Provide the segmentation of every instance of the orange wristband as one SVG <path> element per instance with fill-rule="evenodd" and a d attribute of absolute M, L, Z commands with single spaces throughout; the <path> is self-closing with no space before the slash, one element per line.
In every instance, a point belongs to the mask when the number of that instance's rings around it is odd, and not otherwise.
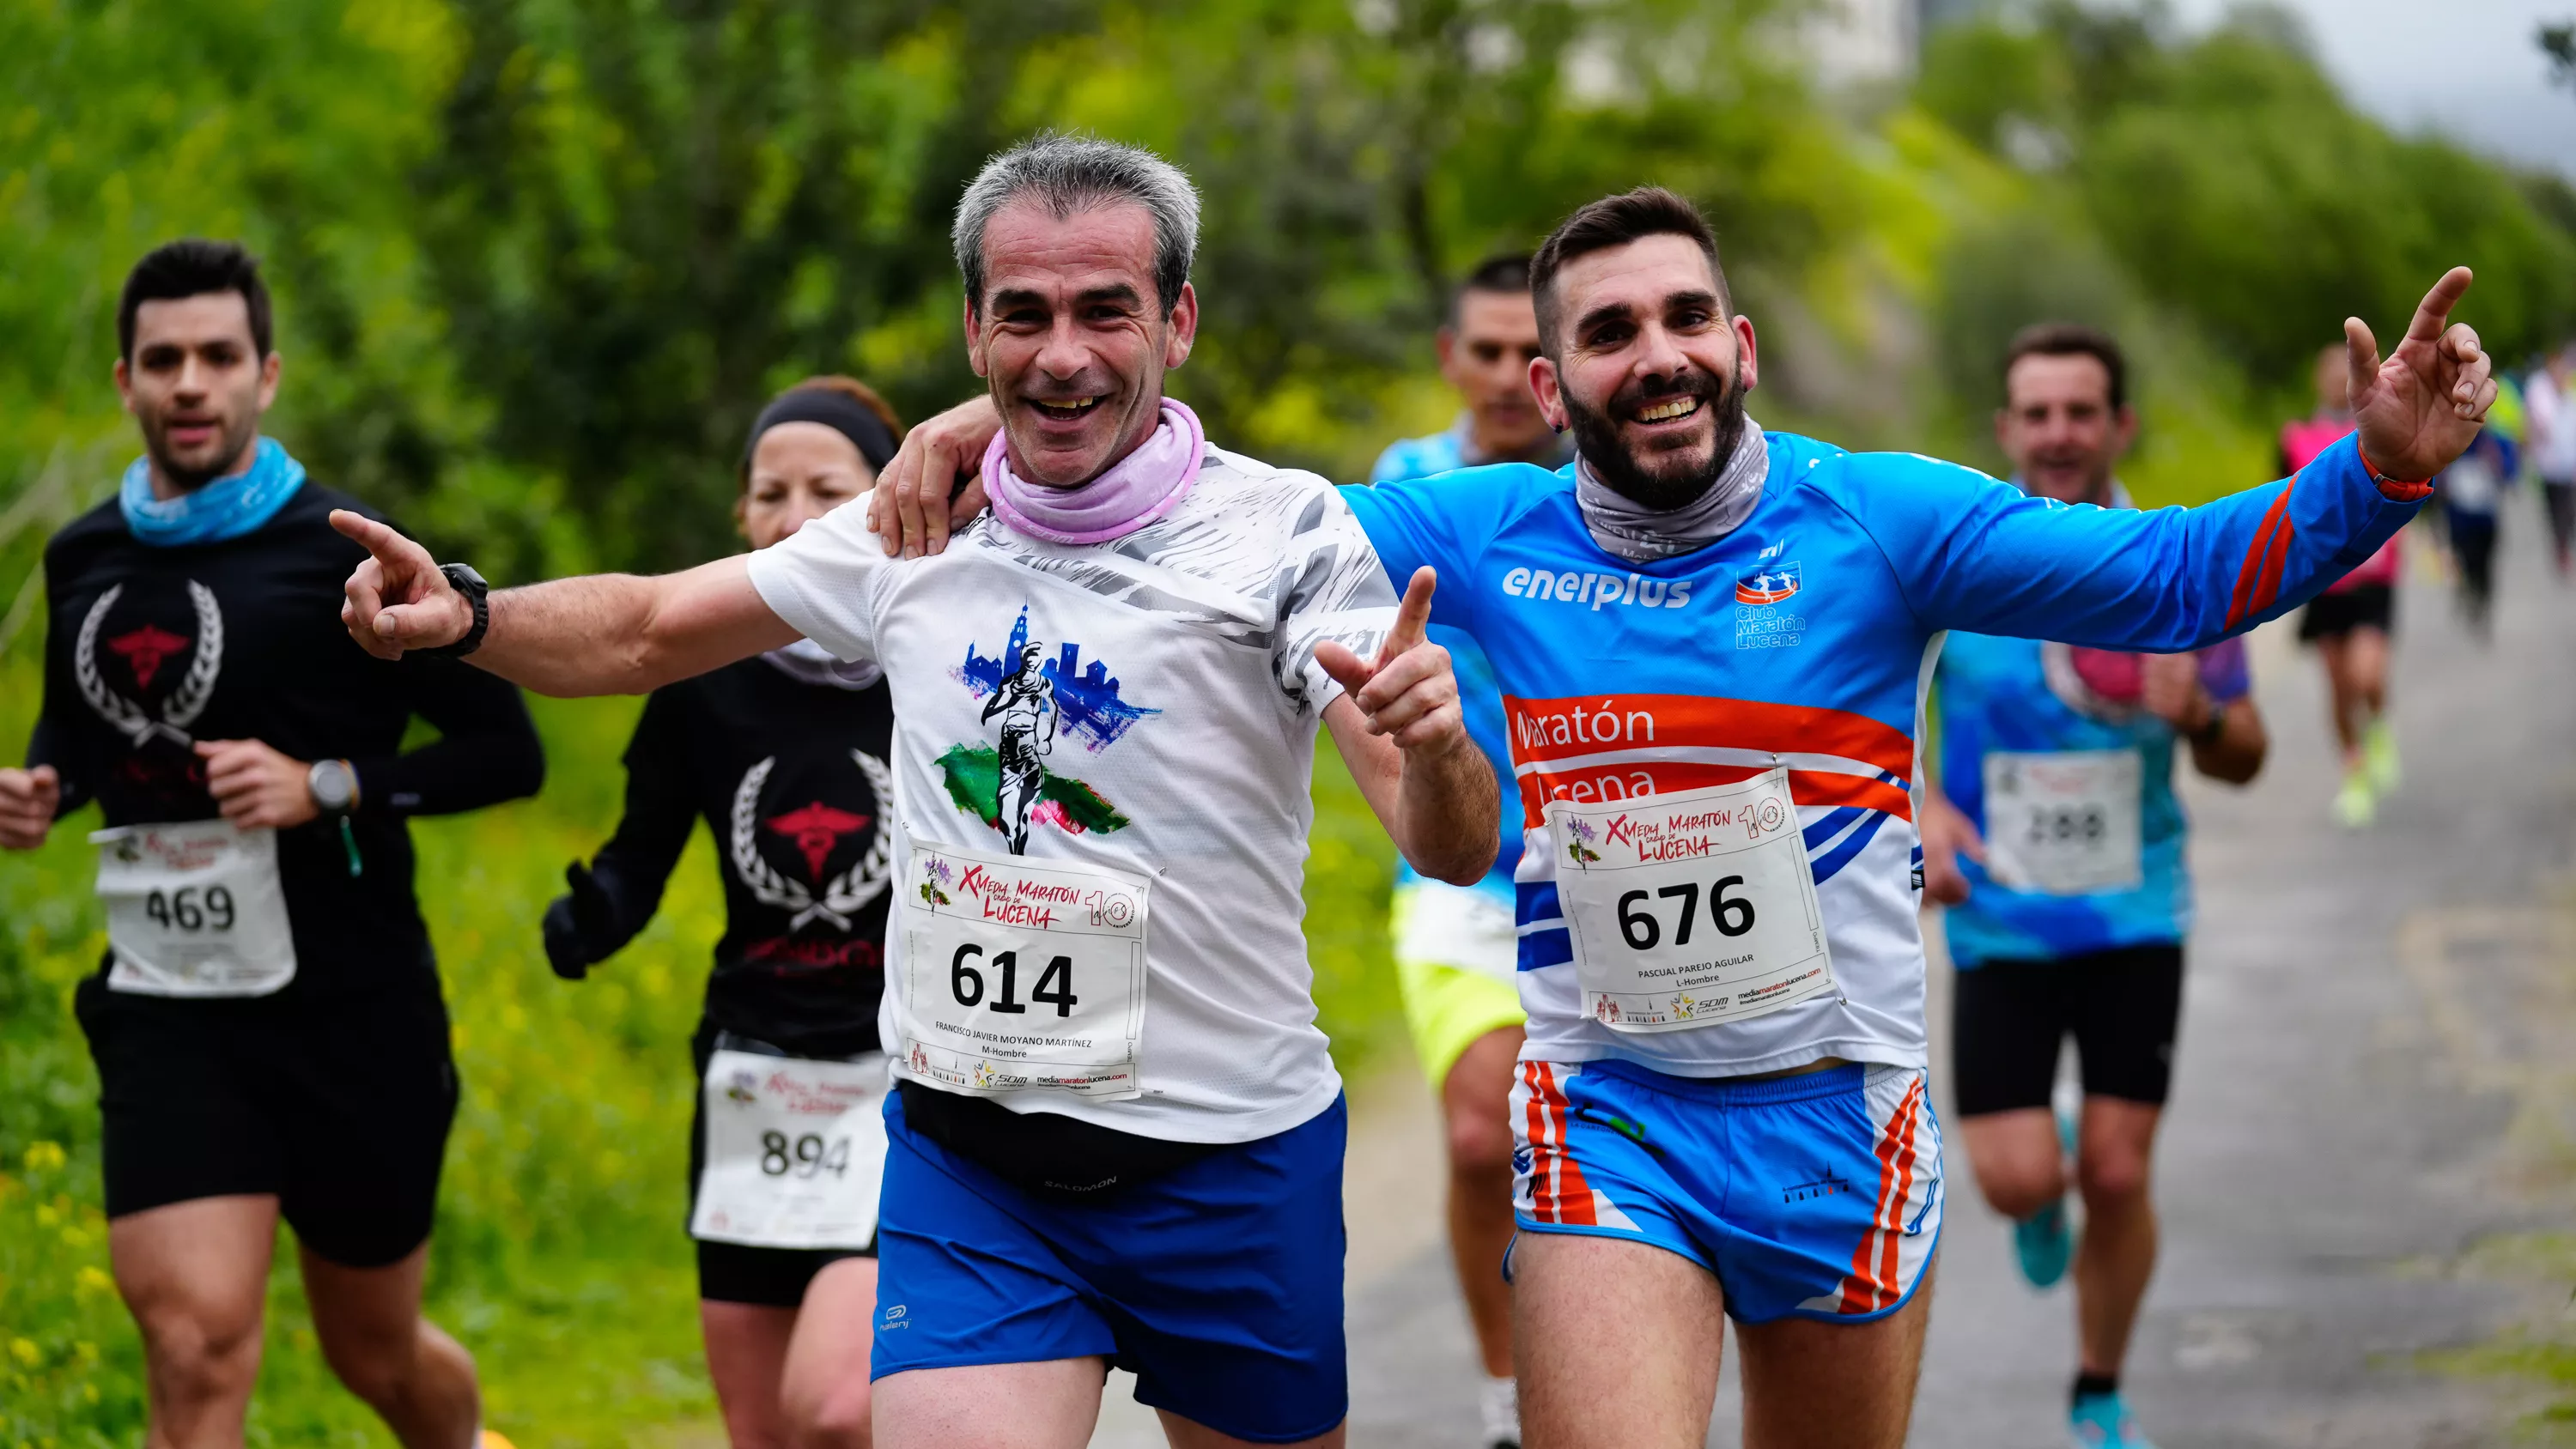
<path fill-rule="evenodd" d="M 2430 495 L 2433 490 L 2431 480 L 2402 480 L 2388 476 L 2374 464 L 2356 442 L 2356 453 L 2367 474 L 2383 496 L 2393 501 L 2406 502 L 2418 501 Z"/>

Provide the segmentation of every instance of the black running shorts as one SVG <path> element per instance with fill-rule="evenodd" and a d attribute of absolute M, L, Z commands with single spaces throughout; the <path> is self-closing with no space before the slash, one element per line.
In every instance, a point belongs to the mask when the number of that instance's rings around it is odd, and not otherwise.
<path fill-rule="evenodd" d="M 408 991 L 308 1004 L 297 997 L 174 999 L 113 992 L 95 975 L 81 984 L 74 1004 L 100 1074 L 106 1211 L 113 1218 L 185 1201 L 228 1195 L 274 1195 L 303 1246 L 328 1262 L 352 1268 L 382 1267 L 403 1259 L 429 1237 L 444 1150 L 459 1095 L 444 1007 L 435 992 Z"/>
<path fill-rule="evenodd" d="M 2373 627 L 2384 634 L 2393 632 L 2395 597 L 2393 588 L 2385 584 L 2365 584 L 2344 591 L 2321 594 L 2310 600 L 2301 613 L 2297 636 L 2304 643 L 2327 637 L 2340 638 L 2362 627 Z"/>
<path fill-rule="evenodd" d="M 827 1265 L 845 1258 L 877 1256 L 874 1244 L 862 1249 L 787 1249 L 695 1240 L 701 1300 L 790 1308 L 799 1308 L 812 1279 Z M 719 1033 L 712 1023 L 702 1020 L 691 1045 L 697 1083 L 693 1088 L 694 1107 L 688 1170 L 689 1207 L 694 1217 L 696 1193 L 705 1158 L 704 1076 Z"/>
<path fill-rule="evenodd" d="M 2181 1001 L 2183 950 L 2176 944 L 2131 947 L 2050 960 L 1994 961 L 1954 972 L 1952 1081 L 1960 1116 L 2049 1106 L 2062 1040 L 2075 1037 L 2084 1093 L 2161 1106 L 2167 1096 Z"/>

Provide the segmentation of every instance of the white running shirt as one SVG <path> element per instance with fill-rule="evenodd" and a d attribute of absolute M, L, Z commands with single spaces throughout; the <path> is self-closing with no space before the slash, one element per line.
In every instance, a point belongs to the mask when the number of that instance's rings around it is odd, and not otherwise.
<path fill-rule="evenodd" d="M 894 859 L 909 860 L 914 843 L 1004 853 L 1018 828 L 1027 860 L 1073 862 L 1150 876 L 1146 1003 L 1138 1048 L 1139 1097 L 1107 1100 L 1028 1090 L 999 1099 L 1016 1110 L 1047 1110 L 1162 1140 L 1236 1144 L 1286 1131 L 1331 1105 L 1341 1085 L 1316 1018 L 1301 922 L 1314 738 L 1324 709 L 1341 691 L 1314 659 L 1315 644 L 1330 637 L 1371 658 L 1393 621 L 1396 599 L 1375 551 L 1331 484 L 1310 473 L 1282 470 L 1209 446 L 1192 493 L 1169 515 L 1109 545 L 1065 546 L 1034 539 L 988 515 L 957 535 L 942 555 L 909 563 L 885 557 L 859 506 L 845 506 L 750 559 L 750 578 L 773 612 L 839 657 L 884 667 L 895 709 Z M 901 928 L 890 930 L 881 1032 L 896 1042 L 907 949 Z M 1016 814 L 1003 795 L 1035 803 Z M 1033 759 L 1045 784 L 1027 788 Z M 996 773 L 1021 782 L 1004 793 Z"/>

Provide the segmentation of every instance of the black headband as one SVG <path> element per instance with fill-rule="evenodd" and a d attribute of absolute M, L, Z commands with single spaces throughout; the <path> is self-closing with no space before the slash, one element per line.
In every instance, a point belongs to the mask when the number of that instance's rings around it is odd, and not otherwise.
<path fill-rule="evenodd" d="M 747 472 L 760 438 L 770 429 L 783 423 L 804 422 L 821 424 L 840 432 L 854 445 L 872 470 L 882 470 L 897 452 L 897 442 L 882 418 L 856 399 L 840 390 L 820 387 L 799 387 L 777 396 L 761 411 L 751 428 L 744 449 L 744 467 Z"/>

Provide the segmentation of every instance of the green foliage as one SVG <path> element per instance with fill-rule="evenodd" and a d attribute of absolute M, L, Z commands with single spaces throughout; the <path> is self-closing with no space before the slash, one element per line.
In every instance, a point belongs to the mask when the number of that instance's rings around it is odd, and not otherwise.
<path fill-rule="evenodd" d="M 1994 21 L 1948 28 L 1933 37 L 1916 99 L 1970 139 L 2049 181 L 2047 190 L 2081 212 L 2097 245 L 2132 279 L 2144 299 L 2176 311 L 2261 388 L 2293 391 L 2319 347 L 2335 338 L 2345 315 L 2361 314 L 2387 339 L 2399 332 L 2430 282 L 2454 263 L 2474 266 L 2479 283 L 2460 312 L 2503 357 L 2521 356 L 2576 327 L 2576 235 L 2555 210 L 2552 184 L 2523 180 L 2444 141 L 2400 139 L 2347 104 L 2278 14 L 2253 9 L 2202 39 L 2175 40 L 2155 22 L 2155 11 L 2051 1 L 2026 22 Z"/>

